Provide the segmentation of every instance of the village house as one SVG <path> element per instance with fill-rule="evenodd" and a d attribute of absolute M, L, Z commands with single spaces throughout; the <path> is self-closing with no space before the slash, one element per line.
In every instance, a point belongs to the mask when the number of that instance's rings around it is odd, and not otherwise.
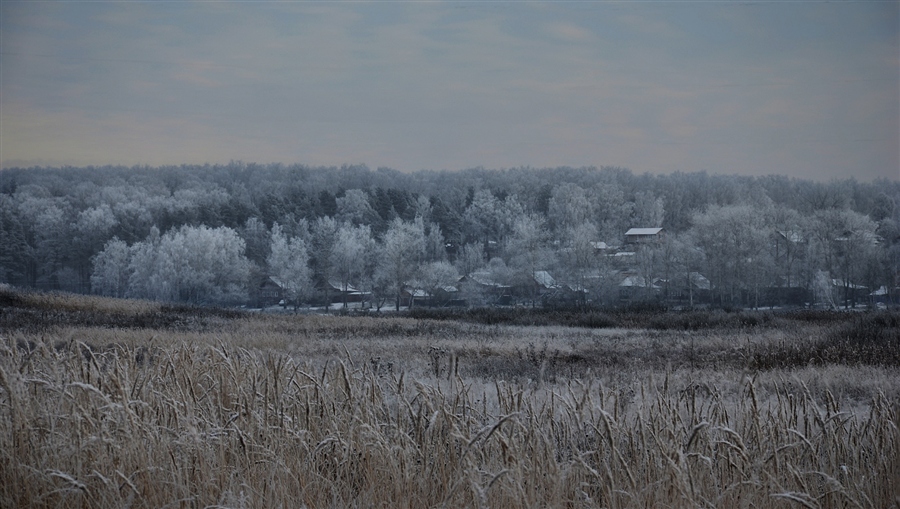
<path fill-rule="evenodd" d="M 705 304 L 710 301 L 712 285 L 710 281 L 704 276 L 698 272 L 692 272 L 673 278 L 672 282 L 661 278 L 656 280 L 656 284 L 663 288 L 663 296 L 669 303 L 681 306 L 692 307 L 699 304 Z"/>
<path fill-rule="evenodd" d="M 318 285 L 317 289 L 322 297 L 323 301 L 327 301 L 326 304 L 348 303 L 358 303 L 363 302 L 369 299 L 371 293 L 362 291 L 350 284 L 345 285 L 336 281 L 329 281 L 326 283 Z"/>
<path fill-rule="evenodd" d="M 405 287 L 401 293 L 401 306 L 418 307 L 440 307 L 463 306 L 467 304 L 465 300 L 461 298 L 459 289 L 455 286 L 451 285 L 447 285 L 428 290 L 411 286 Z"/>
<path fill-rule="evenodd" d="M 654 282 L 642 276 L 632 273 L 626 272 L 622 274 L 623 278 L 619 285 L 619 300 L 625 303 L 630 303 L 653 300 L 658 298 L 661 292 L 661 287 Z"/>
<path fill-rule="evenodd" d="M 283 304 L 286 294 L 284 284 L 276 278 L 272 276 L 268 276 L 261 281 L 257 287 L 256 297 L 255 301 L 257 307 L 262 308 L 280 304 Z"/>
<path fill-rule="evenodd" d="M 461 299 L 465 301 L 467 305 L 508 305 L 512 303 L 512 286 L 497 282 L 493 277 L 491 273 L 487 271 L 477 271 L 469 275 L 460 277 L 457 285 L 459 292 L 457 299 Z"/>
<path fill-rule="evenodd" d="M 664 242 L 664 229 L 660 227 L 655 228 L 630 228 L 625 234 L 625 240 L 626 244 L 658 244 Z"/>

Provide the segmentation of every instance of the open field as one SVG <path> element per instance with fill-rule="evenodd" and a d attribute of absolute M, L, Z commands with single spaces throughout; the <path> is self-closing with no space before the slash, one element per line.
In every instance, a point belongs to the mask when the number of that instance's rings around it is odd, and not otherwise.
<path fill-rule="evenodd" d="M 817 314 L 687 313 L 676 315 L 608 314 L 589 318 L 535 313 L 464 313 L 454 316 L 370 317 L 267 315 L 168 306 L 156 303 L 0 291 L 0 507 L 594 507 L 900 507 L 900 317 L 895 314 Z"/>

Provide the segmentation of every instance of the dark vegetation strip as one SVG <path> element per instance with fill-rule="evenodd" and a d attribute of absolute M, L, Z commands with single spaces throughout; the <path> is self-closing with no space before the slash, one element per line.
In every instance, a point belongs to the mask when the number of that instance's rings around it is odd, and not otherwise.
<path fill-rule="evenodd" d="M 702 310 L 672 312 L 653 309 L 634 309 L 609 311 L 505 308 L 441 309 L 419 308 L 399 315 L 413 319 L 409 324 L 387 319 L 375 326 L 355 322 L 350 318 L 314 332 L 321 337 L 377 337 L 381 336 L 434 337 L 453 337 L 467 334 L 458 324 L 470 323 L 494 326 L 502 325 L 640 329 L 652 331 L 682 331 L 709 334 L 744 331 L 762 334 L 773 330 L 796 331 L 805 326 L 816 326 L 823 331 L 820 337 L 804 338 L 792 333 L 793 340 L 777 344 L 767 341 L 731 352 L 705 351 L 699 345 L 687 354 L 657 341 L 638 352 L 607 352 L 600 350 L 564 354 L 525 344 L 519 360 L 538 369 L 556 366 L 616 366 L 638 361 L 645 366 L 652 357 L 663 363 L 681 360 L 691 365 L 724 364 L 751 369 L 762 370 L 838 364 L 900 367 L 900 311 L 843 312 L 803 310 L 773 312 Z M 233 309 L 162 304 L 123 306 L 98 306 L 88 298 L 0 288 L 0 332 L 40 333 L 62 326 L 138 329 L 184 332 L 209 332 L 221 330 L 234 320 L 253 320 L 256 315 Z M 510 359 L 500 359 L 486 371 L 503 370 Z"/>
<path fill-rule="evenodd" d="M 11 290 L 0 290 L 0 330 L 15 330 L 25 332 L 40 332 L 56 327 L 68 326 L 185 331 L 210 331 L 222 326 L 227 321 L 247 317 L 245 312 L 221 308 L 201 307 L 178 304 L 163 304 L 144 311 L 133 311 L 124 306 L 120 310 L 96 309 L 86 297 L 56 295 L 51 296 L 38 292 Z M 65 305 L 60 304 L 61 299 L 65 299 Z"/>
<path fill-rule="evenodd" d="M 765 311 L 696 310 L 674 311 L 650 307 L 639 307 L 613 310 L 591 310 L 528 308 L 479 308 L 453 309 L 419 308 L 404 312 L 403 316 L 419 319 L 452 320 L 489 325 L 560 326 L 588 328 L 614 328 L 693 331 L 721 329 L 776 328 L 795 322 L 824 325 L 846 322 L 852 315 L 846 312 L 815 310 Z"/>
<path fill-rule="evenodd" d="M 645 309 L 619 310 L 606 312 L 590 310 L 586 311 L 535 309 L 486 308 L 481 309 L 447 310 L 421 309 L 408 311 L 407 316 L 422 319 L 466 321 L 490 325 L 554 325 L 571 327 L 645 329 L 660 331 L 732 331 L 747 330 L 763 333 L 767 330 L 794 330 L 803 325 L 821 325 L 825 331 L 821 337 L 786 342 L 779 345 L 764 342 L 738 354 L 717 352 L 691 351 L 689 361 L 685 361 L 685 356 L 675 351 L 661 351 L 649 356 L 659 360 L 682 361 L 706 366 L 705 357 L 737 367 L 758 370 L 781 369 L 839 364 L 900 367 L 900 312 L 877 311 L 849 312 L 816 310 L 762 311 L 693 310 L 676 312 Z M 556 363 L 618 364 L 624 359 L 612 359 L 608 357 L 563 359 L 544 351 L 543 356 L 552 365 Z"/>

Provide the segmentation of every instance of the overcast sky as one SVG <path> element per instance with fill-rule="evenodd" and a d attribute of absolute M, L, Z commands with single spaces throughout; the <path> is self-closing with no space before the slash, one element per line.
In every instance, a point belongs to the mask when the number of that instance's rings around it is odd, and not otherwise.
<path fill-rule="evenodd" d="M 636 173 L 707 172 L 750 175 L 779 174 L 821 180 L 847 177 L 900 179 L 900 2 L 562 1 L 335 2 L 263 1 L 204 2 L 4 1 L 0 5 L 0 153 L 3 166 L 218 163 L 233 161 L 319 165 L 363 164 L 400 170 L 577 166 L 622 166 Z"/>

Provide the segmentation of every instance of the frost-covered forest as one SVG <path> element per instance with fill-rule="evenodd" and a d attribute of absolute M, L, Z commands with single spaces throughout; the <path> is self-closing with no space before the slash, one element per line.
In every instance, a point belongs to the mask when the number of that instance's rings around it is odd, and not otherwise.
<path fill-rule="evenodd" d="M 822 183 L 778 176 L 744 177 L 689 173 L 638 175 L 621 168 L 571 168 L 400 172 L 356 166 L 332 168 L 234 163 L 224 165 L 165 167 L 12 168 L 0 171 L 0 283 L 43 289 L 194 303 L 238 305 L 352 303 L 380 308 L 413 305 L 521 305 L 614 306 L 651 303 L 669 306 L 757 307 L 778 305 L 838 307 L 897 303 L 900 274 L 900 182 L 883 180 L 863 184 L 852 179 Z"/>

